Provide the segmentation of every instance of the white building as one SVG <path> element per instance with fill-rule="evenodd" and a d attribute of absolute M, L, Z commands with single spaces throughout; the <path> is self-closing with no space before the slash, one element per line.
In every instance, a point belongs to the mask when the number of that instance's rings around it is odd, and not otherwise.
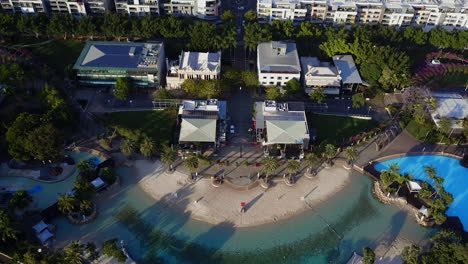
<path fill-rule="evenodd" d="M 46 2 L 43 0 L 4 0 L 0 1 L 2 9 L 7 12 L 24 14 L 47 13 L 48 11 L 46 7 Z"/>
<path fill-rule="evenodd" d="M 105 14 L 105 12 L 110 10 L 111 6 L 111 0 L 86 0 L 88 10 L 90 14 Z"/>
<path fill-rule="evenodd" d="M 87 14 L 85 1 L 80 0 L 49 0 L 49 10 L 51 13 L 68 14 L 74 15 L 75 17 L 79 17 L 84 16 Z"/>
<path fill-rule="evenodd" d="M 257 3 L 257 14 L 260 21 L 266 22 L 270 22 L 273 20 L 282 20 L 305 21 L 307 13 L 307 9 L 303 6 L 299 0 L 259 0 Z"/>
<path fill-rule="evenodd" d="M 166 87 L 169 89 L 178 89 L 185 79 L 204 80 L 213 80 L 220 79 L 221 71 L 221 51 L 213 53 L 207 52 L 204 53 L 200 52 L 182 52 L 179 58 L 179 61 L 167 66 L 168 71 L 166 79 Z"/>
<path fill-rule="evenodd" d="M 194 16 L 201 19 L 216 19 L 219 15 L 219 11 L 221 3 L 221 0 L 168 0 L 162 4 L 163 8 L 165 14 L 180 16 Z"/>
<path fill-rule="evenodd" d="M 160 14 L 159 5 L 159 0 L 114 0 L 115 4 L 116 12 L 122 14 L 127 14 L 131 16 L 144 16 L 148 14 L 155 16 L 157 16 Z"/>
<path fill-rule="evenodd" d="M 309 21 L 317 23 L 340 24 L 346 24 L 350 25 L 355 23 L 368 24 L 376 24 L 381 23 L 385 25 L 400 26 L 406 26 L 410 25 L 423 27 L 428 30 L 436 26 L 441 26 L 448 29 L 464 29 L 468 27 L 468 1 L 460 0 L 348 0 L 257 0 L 257 9 L 258 17 L 260 22 L 270 22 L 273 20 Z"/>
<path fill-rule="evenodd" d="M 257 50 L 257 64 L 259 81 L 261 86 L 284 86 L 290 80 L 294 78 L 300 80 L 301 67 L 295 43 L 287 42 L 265 42 L 258 45 Z"/>
<path fill-rule="evenodd" d="M 336 67 L 327 62 L 321 62 L 315 57 L 301 57 L 300 59 L 302 68 L 302 72 L 301 77 L 306 92 L 309 93 L 316 88 L 323 88 L 325 94 L 332 94 L 336 95 L 339 94 L 341 85 L 341 77 Z"/>

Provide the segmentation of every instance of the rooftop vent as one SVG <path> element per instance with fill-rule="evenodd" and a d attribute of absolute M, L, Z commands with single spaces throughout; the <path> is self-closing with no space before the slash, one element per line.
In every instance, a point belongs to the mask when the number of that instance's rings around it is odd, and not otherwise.
<path fill-rule="evenodd" d="M 279 56 L 283 56 L 286 55 L 287 45 L 286 43 L 277 42 L 273 42 L 272 44 L 272 48 L 275 53 L 275 55 Z"/>

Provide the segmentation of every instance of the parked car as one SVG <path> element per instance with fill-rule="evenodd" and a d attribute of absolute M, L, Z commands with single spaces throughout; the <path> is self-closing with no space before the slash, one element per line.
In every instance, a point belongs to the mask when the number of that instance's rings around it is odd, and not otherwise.
<path fill-rule="evenodd" d="M 230 133 L 233 134 L 235 133 L 235 129 L 234 125 L 231 125 L 230 128 Z"/>
<path fill-rule="evenodd" d="M 238 6 L 238 10 L 244 10 L 244 6 L 240 6 L 239 8 Z"/>

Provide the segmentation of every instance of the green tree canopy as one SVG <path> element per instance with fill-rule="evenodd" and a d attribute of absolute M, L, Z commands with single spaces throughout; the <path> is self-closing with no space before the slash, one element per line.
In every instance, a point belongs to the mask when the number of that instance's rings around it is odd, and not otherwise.
<path fill-rule="evenodd" d="M 352 107 L 354 108 L 358 108 L 364 106 L 366 102 L 365 98 L 363 93 L 357 93 L 352 96 Z"/>
<path fill-rule="evenodd" d="M 156 153 L 156 146 L 155 142 L 148 137 L 144 137 L 140 145 L 140 152 L 143 156 L 147 157 L 151 157 L 155 155 Z"/>
<path fill-rule="evenodd" d="M 262 172 L 264 172 L 266 176 L 267 180 L 279 167 L 279 163 L 277 159 L 273 157 L 267 157 L 262 160 Z"/>
<path fill-rule="evenodd" d="M 325 93 L 324 92 L 323 88 L 315 88 L 317 89 L 313 89 L 313 90 L 309 95 L 309 96 L 311 99 L 311 100 L 315 101 L 320 104 L 323 103 L 326 97 Z"/>
<path fill-rule="evenodd" d="M 287 82 L 285 87 L 286 95 L 291 97 L 300 96 L 304 94 L 304 91 L 300 82 L 295 78 L 293 78 Z"/>
<path fill-rule="evenodd" d="M 266 99 L 269 100 L 282 100 L 280 99 L 284 96 L 283 95 L 279 89 L 275 87 L 270 87 L 266 88 Z"/>
<path fill-rule="evenodd" d="M 31 204 L 33 200 L 31 196 L 28 192 L 24 190 L 20 190 L 13 194 L 13 196 L 9 201 L 9 206 L 12 208 L 22 209 L 26 208 L 29 204 Z"/>
<path fill-rule="evenodd" d="M 119 77 L 118 79 L 117 77 L 115 88 L 115 94 L 114 92 L 115 97 L 122 100 L 126 100 L 129 97 L 131 88 L 132 88 L 132 82 L 129 78 Z"/>
<path fill-rule="evenodd" d="M 368 247 L 364 247 L 366 248 L 363 248 L 363 264 L 374 264 L 375 260 L 375 254 L 373 250 Z"/>
<path fill-rule="evenodd" d="M 245 20 L 249 23 L 252 23 L 256 22 L 257 18 L 257 13 L 253 10 L 248 10 L 244 15 Z"/>
<path fill-rule="evenodd" d="M 14 226 L 12 221 L 8 215 L 4 210 L 0 210 L 0 239 L 4 242 L 8 240 L 8 239 L 12 239 L 16 240 L 17 239 L 17 235 L 19 232 Z"/>
<path fill-rule="evenodd" d="M 228 9 L 223 11 L 220 17 L 223 21 L 228 22 L 233 22 L 235 18 L 235 16 L 233 12 L 230 10 Z"/>

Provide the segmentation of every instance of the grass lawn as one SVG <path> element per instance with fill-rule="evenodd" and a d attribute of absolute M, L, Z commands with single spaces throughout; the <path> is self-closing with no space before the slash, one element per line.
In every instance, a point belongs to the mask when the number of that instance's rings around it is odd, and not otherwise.
<path fill-rule="evenodd" d="M 450 140 L 446 137 L 445 137 L 431 126 L 427 124 L 428 125 L 422 125 L 418 123 L 414 120 L 411 120 L 406 127 L 406 130 L 412 135 L 419 140 L 431 143 L 437 143 L 441 142 L 446 144 L 450 144 Z"/>
<path fill-rule="evenodd" d="M 153 139 L 156 143 L 160 144 L 164 142 L 173 142 L 177 114 L 177 110 L 166 110 L 162 111 L 142 111 L 118 112 L 107 114 L 105 117 L 107 123 L 112 126 L 117 126 L 125 130 L 118 130 L 119 134 L 124 134 L 123 136 L 131 138 L 131 137 L 140 138 L 145 135 Z"/>
<path fill-rule="evenodd" d="M 50 43 L 44 45 L 38 46 L 29 47 L 33 54 L 43 59 L 44 62 L 54 69 L 60 74 L 64 76 L 65 72 L 64 71 L 67 65 L 74 64 L 80 53 L 85 43 L 77 40 L 55 40 Z"/>
<path fill-rule="evenodd" d="M 378 123 L 372 120 L 366 120 L 358 119 L 347 117 L 336 116 L 322 115 L 307 113 L 307 118 L 308 122 L 311 126 L 317 130 L 317 139 L 316 143 L 319 144 L 323 142 L 334 144 L 342 143 L 343 141 L 348 139 L 353 136 L 355 136 L 361 132 L 369 130 L 377 126 Z"/>

